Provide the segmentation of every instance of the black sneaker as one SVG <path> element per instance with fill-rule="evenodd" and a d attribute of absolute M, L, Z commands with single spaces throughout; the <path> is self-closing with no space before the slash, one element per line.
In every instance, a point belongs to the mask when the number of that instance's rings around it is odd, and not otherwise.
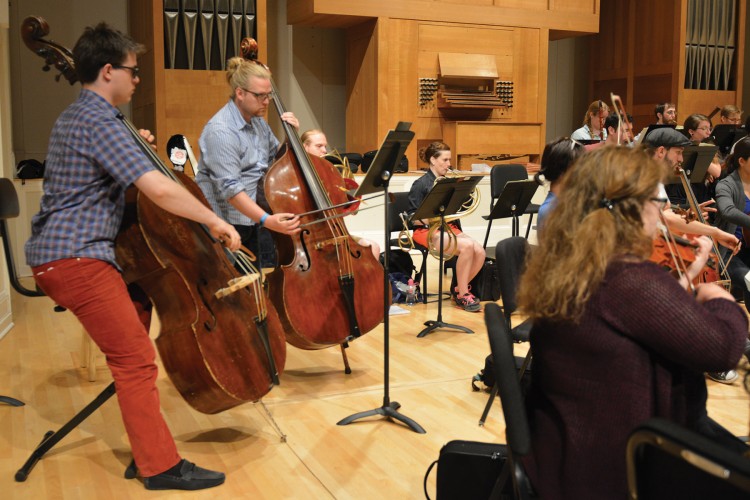
<path fill-rule="evenodd" d="M 220 485 L 225 482 L 225 474 L 220 472 L 211 471 L 197 466 L 187 460 L 183 459 L 180 463 L 179 471 L 176 475 L 166 472 L 153 476 L 144 478 L 144 486 L 150 490 L 165 490 L 169 489 L 190 490 L 197 490 L 204 489 Z"/>
<path fill-rule="evenodd" d="M 734 370 L 731 370 L 723 372 L 708 372 L 707 375 L 710 379 L 720 383 L 727 384 L 731 384 L 738 379 L 738 373 Z"/>

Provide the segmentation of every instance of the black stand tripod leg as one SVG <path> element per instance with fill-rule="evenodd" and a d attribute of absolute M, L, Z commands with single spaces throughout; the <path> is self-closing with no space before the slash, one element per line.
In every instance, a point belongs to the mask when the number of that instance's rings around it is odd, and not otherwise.
<path fill-rule="evenodd" d="M 397 420 L 405 424 L 412 430 L 421 434 L 425 434 L 426 432 L 420 425 L 413 420 L 397 412 L 401 405 L 397 402 L 391 402 L 391 403 L 375 409 L 357 413 L 343 419 L 336 424 L 339 425 L 347 425 L 359 419 L 374 416 L 383 416 L 387 418 Z"/>
<path fill-rule="evenodd" d="M 483 427 L 487 418 L 488 414 L 490 410 L 495 397 L 497 396 L 498 390 L 497 384 L 494 384 L 491 390 L 490 395 L 483 412 L 480 418 L 478 425 Z"/>
<path fill-rule="evenodd" d="M 474 333 L 472 329 L 458 325 L 442 322 L 442 276 L 444 265 L 444 249 L 443 245 L 444 231 L 444 218 L 441 212 L 440 241 L 439 266 L 440 275 L 439 273 L 439 288 L 438 313 L 437 320 L 430 320 L 424 323 L 425 327 L 416 337 L 421 338 L 438 328 L 449 328 L 465 332 L 470 334 Z"/>
<path fill-rule="evenodd" d="M 389 317 L 390 301 L 388 272 L 390 260 L 390 245 L 386 245 L 384 264 L 384 285 L 383 302 L 384 318 L 383 322 L 384 344 L 384 394 L 382 407 L 357 413 L 349 416 L 336 423 L 341 426 L 347 425 L 361 418 L 380 415 L 392 420 L 397 420 L 403 423 L 416 432 L 422 434 L 427 433 L 420 425 L 413 420 L 397 412 L 401 406 L 398 402 L 390 402 L 389 389 L 389 338 L 390 322 Z M 390 233 L 389 225 L 388 184 L 391 172 L 383 171 L 382 176 L 383 180 L 385 204 L 384 216 L 385 222 L 384 226 L 386 235 Z"/>
<path fill-rule="evenodd" d="M 44 436 L 41 442 L 24 464 L 15 474 L 15 481 L 20 482 L 25 481 L 33 468 L 40 459 L 56 444 L 110 398 L 115 392 L 115 386 L 113 381 L 90 403 L 57 431 L 48 431 Z"/>
<path fill-rule="evenodd" d="M 24 406 L 25 403 L 17 399 L 6 396 L 0 396 L 0 403 L 4 403 L 9 405 L 18 407 L 19 406 Z"/>

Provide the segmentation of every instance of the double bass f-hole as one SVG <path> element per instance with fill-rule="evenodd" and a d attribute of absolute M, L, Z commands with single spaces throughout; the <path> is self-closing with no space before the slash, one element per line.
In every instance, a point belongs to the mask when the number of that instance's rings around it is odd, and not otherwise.
<path fill-rule="evenodd" d="M 286 353 L 283 330 L 275 309 L 268 307 L 260 281 L 239 276 L 238 268 L 251 275 L 256 272 L 249 255 L 242 252 L 231 254 L 212 237 L 206 227 L 163 210 L 131 186 L 125 193 L 125 211 L 115 243 L 116 257 L 126 283 L 137 283 L 149 297 L 159 312 L 161 327 L 156 343 L 166 372 L 183 398 L 196 410 L 206 413 L 217 413 L 248 401 L 257 401 L 275 385 L 284 366 Z M 42 38 L 49 33 L 49 26 L 42 18 L 30 17 L 24 21 L 21 31 L 25 44 L 36 54 L 45 59 L 46 69 L 54 65 L 71 84 L 77 81 L 72 53 L 66 48 Z M 131 123 L 120 114 L 118 118 L 156 169 L 182 186 L 207 206 L 207 201 L 191 178 L 167 168 Z"/>
<path fill-rule="evenodd" d="M 347 188 L 340 173 L 329 161 L 307 154 L 293 126 L 282 119 L 286 140 L 266 174 L 263 183 L 266 199 L 274 213 L 295 213 L 300 219 L 302 231 L 294 236 L 272 232 L 277 247 L 280 267 L 268 276 L 270 294 L 284 324 L 288 342 L 302 349 L 317 349 L 344 343 L 371 330 L 383 320 L 383 308 L 371 307 L 383 297 L 383 268 L 370 252 L 359 251 L 343 220 L 347 206 L 353 202 L 347 198 Z M 257 43 L 251 39 L 243 39 L 241 47 L 245 59 L 269 69 L 257 61 Z M 281 118 L 285 111 L 277 88 L 271 78 L 273 106 Z"/>

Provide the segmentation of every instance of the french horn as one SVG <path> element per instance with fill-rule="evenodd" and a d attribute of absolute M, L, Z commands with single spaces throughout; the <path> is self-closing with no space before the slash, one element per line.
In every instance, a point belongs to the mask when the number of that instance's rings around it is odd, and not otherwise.
<path fill-rule="evenodd" d="M 449 223 L 469 215 L 476 210 L 480 202 L 481 198 L 479 189 L 475 188 L 467 198 L 458 211 L 451 215 L 443 217 L 435 217 L 427 220 L 427 224 L 428 228 L 427 239 L 429 254 L 438 259 L 440 258 L 440 254 L 439 237 L 436 246 L 434 243 L 436 231 L 440 232 L 442 220 L 443 231 L 447 238 L 443 246 L 443 259 L 447 260 L 451 258 L 455 255 L 458 248 L 457 238 L 450 227 Z M 399 247 L 403 250 L 408 250 L 415 247 L 408 226 L 408 219 L 404 214 L 400 214 L 403 224 L 403 229 L 399 234 L 398 241 Z M 444 177 L 436 178 L 434 185 L 438 183 L 442 178 L 463 177 L 471 174 L 463 173 L 451 169 L 450 168 Z"/>

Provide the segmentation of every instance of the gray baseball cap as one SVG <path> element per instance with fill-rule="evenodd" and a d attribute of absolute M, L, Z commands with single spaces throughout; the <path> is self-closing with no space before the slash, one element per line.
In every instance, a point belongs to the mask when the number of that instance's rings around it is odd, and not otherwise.
<path fill-rule="evenodd" d="M 663 146 L 667 148 L 674 147 L 684 147 L 692 145 L 691 141 L 681 133 L 672 128 L 666 127 L 668 128 L 659 128 L 651 132 L 644 138 L 643 142 L 648 145 L 654 147 L 658 147 Z"/>

